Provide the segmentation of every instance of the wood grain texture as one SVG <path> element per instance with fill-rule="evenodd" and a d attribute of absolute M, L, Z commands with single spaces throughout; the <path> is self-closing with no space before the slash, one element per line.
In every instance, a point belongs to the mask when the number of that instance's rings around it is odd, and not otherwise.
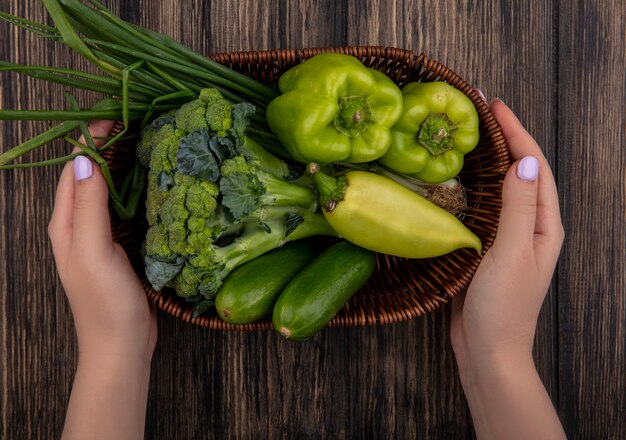
<path fill-rule="evenodd" d="M 624 438 L 626 323 L 624 256 L 625 185 L 624 118 L 626 98 L 624 32 L 626 9 L 622 1 L 527 1 L 341 0 L 272 1 L 234 0 L 112 0 L 103 2 L 123 18 L 167 34 L 201 52 L 373 44 L 409 48 L 447 64 L 490 97 L 499 96 L 510 105 L 542 147 L 557 176 L 567 237 L 557 276 L 541 313 L 534 354 L 542 377 L 571 438 Z M 159 314 L 159 342 L 154 356 L 147 419 L 146 438 L 182 439 L 203 438 L 315 438 L 352 439 L 393 438 L 457 439 L 474 438 L 449 342 L 449 309 L 444 307 L 423 318 L 390 326 L 330 329 L 299 345 L 282 341 L 272 333 L 223 333 L 198 328 Z M 60 433 L 77 357 L 72 318 L 56 273 L 46 231 L 60 167 L 0 173 L 0 438 L 55 438 Z M 23 63 L 81 66 L 85 63 L 63 47 L 39 40 L 0 22 L 0 59 Z M 0 108 L 63 106 L 63 88 L 4 74 L 0 79 Z M 0 123 L 0 143 L 2 151 L 42 129 L 44 124 Z M 38 21 L 46 18 L 39 0 L 0 0 L 0 9 Z M 34 159 L 50 158 L 51 150 L 36 151 Z M 86 102 L 93 98 L 77 92 L 78 98 Z M 69 148 L 59 142 L 52 149 Z"/>
<path fill-rule="evenodd" d="M 623 37 L 626 33 L 626 4 L 619 2 L 602 3 L 598 2 L 576 1 L 561 3 L 559 15 L 559 82 L 562 92 L 558 99 L 559 179 L 567 237 L 558 272 L 559 297 L 558 316 L 560 330 L 559 371 L 561 412 L 567 431 L 577 438 L 601 438 L 620 439 L 626 437 L 626 422 L 623 416 L 626 406 L 626 260 L 625 218 L 626 206 L 626 118 L 626 77 L 624 73 L 626 54 Z"/>
<path fill-rule="evenodd" d="M 76 354 L 72 319 L 60 284 L 57 278 L 46 229 L 53 205 L 56 183 L 61 167 L 44 169 L 0 173 L 0 292 L 0 342 L 1 346 L 0 365 L 0 438 L 48 438 L 60 432 L 71 385 Z M 70 61 L 69 52 L 62 48 L 54 51 L 37 39 L 0 22 L 1 59 L 14 62 L 41 64 Z M 0 100 L 2 108 L 24 108 L 29 106 L 49 109 L 50 103 L 63 103 L 63 90 L 40 82 L 3 74 Z M 17 144 L 28 136 L 45 128 L 45 123 L 1 123 L 0 128 L 1 150 Z M 37 20 L 46 20 L 43 6 L 31 3 L 1 1 L 0 9 Z M 51 157 L 47 151 L 37 151 L 32 156 L 33 161 Z M 52 148 L 68 148 L 57 143 Z"/>

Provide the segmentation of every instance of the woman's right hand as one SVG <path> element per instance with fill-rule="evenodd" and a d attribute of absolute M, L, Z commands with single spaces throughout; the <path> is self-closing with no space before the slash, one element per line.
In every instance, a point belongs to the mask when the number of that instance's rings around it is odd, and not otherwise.
<path fill-rule="evenodd" d="M 504 180 L 502 197 L 503 203 L 497 234 L 493 245 L 486 253 L 464 297 L 454 299 L 451 334 L 453 347 L 459 363 L 472 362 L 472 357 L 477 358 L 504 355 L 531 355 L 538 315 L 549 287 L 560 251 L 564 236 L 560 215 L 556 185 L 549 166 L 538 145 L 503 102 L 496 99 L 490 107 L 500 125 L 515 163 L 510 168 Z"/>
<path fill-rule="evenodd" d="M 482 260 L 464 297 L 454 298 L 451 322 L 451 341 L 457 362 L 461 381 L 470 409 L 478 438 L 499 439 L 563 439 L 565 435 L 557 414 L 536 370 L 532 356 L 532 350 L 539 313 L 548 290 L 564 238 L 564 231 L 561 222 L 556 185 L 549 166 L 539 147 L 508 107 L 496 99 L 490 107 L 500 125 L 515 163 L 510 168 L 503 183 L 501 216 L 495 241 Z"/>

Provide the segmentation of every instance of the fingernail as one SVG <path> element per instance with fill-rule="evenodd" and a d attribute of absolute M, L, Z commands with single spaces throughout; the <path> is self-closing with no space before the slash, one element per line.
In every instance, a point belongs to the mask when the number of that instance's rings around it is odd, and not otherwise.
<path fill-rule="evenodd" d="M 537 179 L 539 170 L 539 163 L 537 159 L 533 156 L 526 156 L 519 161 L 517 168 L 517 175 L 520 179 L 528 181 L 534 181 Z"/>
<path fill-rule="evenodd" d="M 87 179 L 91 177 L 93 173 L 93 165 L 91 161 L 87 158 L 83 156 L 77 156 L 74 160 L 74 174 L 77 181 L 81 181 Z"/>

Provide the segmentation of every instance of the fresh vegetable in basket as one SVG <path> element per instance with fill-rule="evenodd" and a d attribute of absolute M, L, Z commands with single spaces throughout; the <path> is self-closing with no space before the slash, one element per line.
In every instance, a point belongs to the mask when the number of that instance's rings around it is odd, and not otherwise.
<path fill-rule="evenodd" d="M 374 173 L 363 171 L 351 171 L 336 177 L 330 176 L 321 171 L 318 164 L 310 163 L 307 170 L 313 177 L 318 188 L 324 216 L 339 235 L 355 244 L 374 251 L 395 256 L 411 258 L 429 258 L 443 255 L 460 248 L 473 248 L 480 254 L 482 247 L 480 239 L 458 220 L 455 216 L 389 178 Z"/>
<path fill-rule="evenodd" d="M 293 279 L 285 288 L 278 298 L 272 312 L 272 322 L 274 327 L 283 337 L 293 340 L 301 340 L 306 339 L 326 326 L 337 313 L 346 303 L 368 280 L 374 270 L 376 261 L 374 253 L 346 241 L 340 241 L 327 249 Z"/>
<path fill-rule="evenodd" d="M 325 53 L 314 56 L 284 73 L 279 80 L 279 88 L 282 94 L 270 103 L 267 109 L 267 119 L 271 129 L 295 159 L 305 164 L 311 161 L 326 163 L 344 161 L 355 163 L 373 161 L 385 154 L 391 142 L 390 128 L 400 117 L 402 110 L 402 96 L 398 87 L 382 73 L 366 67 L 357 59 L 348 55 L 333 53 Z"/>
<path fill-rule="evenodd" d="M 233 269 L 289 241 L 314 235 L 337 235 L 322 215 L 315 212 L 318 206 L 314 190 L 291 179 L 298 177 L 294 169 L 262 149 L 245 135 L 247 117 L 255 109 L 249 104 L 233 104 L 223 98 L 215 88 L 201 91 L 198 99 L 184 105 L 176 111 L 162 115 L 144 129 L 137 150 L 137 155 L 145 166 L 149 167 L 146 205 L 149 227 L 146 239 L 146 274 L 156 291 L 167 285 L 173 287 L 178 295 L 199 304 L 198 314 L 213 304 L 213 299 L 224 279 Z"/>
<path fill-rule="evenodd" d="M 315 258 L 315 253 L 312 247 L 300 240 L 286 244 L 280 248 L 273 250 L 242 265 L 231 272 L 222 285 L 215 298 L 215 306 L 219 315 L 224 321 L 234 324 L 246 324 L 262 318 L 270 313 L 278 297 L 287 284 Z"/>
<path fill-rule="evenodd" d="M 391 129 L 391 144 L 385 155 L 378 160 L 392 170 L 415 177 L 429 183 L 438 183 L 443 182 L 457 175 L 463 167 L 464 156 L 475 148 L 478 143 L 478 115 L 472 101 L 460 91 L 442 81 L 427 83 L 410 83 L 402 88 L 404 107 L 401 117 Z"/>
<path fill-rule="evenodd" d="M 378 160 L 392 170 L 418 178 L 428 183 L 438 183 L 443 182 L 457 175 L 463 169 L 464 155 L 476 148 L 479 138 L 479 120 L 477 112 L 471 100 L 463 93 L 447 83 L 438 81 L 427 83 L 410 83 L 402 88 L 404 107 L 401 117 L 391 129 L 391 144 L 385 155 Z"/>
<path fill-rule="evenodd" d="M 351 170 L 369 171 L 388 178 L 403 186 L 416 194 L 420 195 L 441 208 L 456 216 L 462 216 L 468 207 L 466 190 L 457 177 L 445 181 L 437 184 L 430 184 L 422 181 L 414 177 L 394 172 L 383 166 L 378 162 L 371 162 L 363 164 L 356 164 L 338 163 L 330 165 L 328 168 L 333 174 L 341 174 Z"/>

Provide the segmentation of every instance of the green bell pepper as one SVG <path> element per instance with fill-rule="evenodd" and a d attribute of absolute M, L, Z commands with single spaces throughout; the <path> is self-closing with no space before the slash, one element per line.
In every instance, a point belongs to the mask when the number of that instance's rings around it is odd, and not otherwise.
<path fill-rule="evenodd" d="M 313 161 L 324 163 L 343 161 L 356 163 L 376 160 L 386 152 L 391 142 L 390 128 L 400 117 L 402 110 L 402 95 L 400 90 L 390 79 L 380 72 L 366 67 L 355 57 L 336 53 L 326 53 L 317 55 L 285 72 L 279 80 L 279 88 L 282 94 L 270 102 L 266 113 L 269 126 L 284 146 L 296 160 L 305 163 Z"/>
<path fill-rule="evenodd" d="M 386 154 L 379 159 L 382 164 L 397 172 L 417 178 L 428 183 L 440 183 L 457 175 L 463 167 L 464 155 L 475 148 L 479 139 L 479 120 L 477 112 L 471 100 L 463 93 L 445 82 L 432 82 L 428 83 L 409 83 L 402 90 L 404 105 L 402 116 L 392 128 L 392 142 Z"/>

